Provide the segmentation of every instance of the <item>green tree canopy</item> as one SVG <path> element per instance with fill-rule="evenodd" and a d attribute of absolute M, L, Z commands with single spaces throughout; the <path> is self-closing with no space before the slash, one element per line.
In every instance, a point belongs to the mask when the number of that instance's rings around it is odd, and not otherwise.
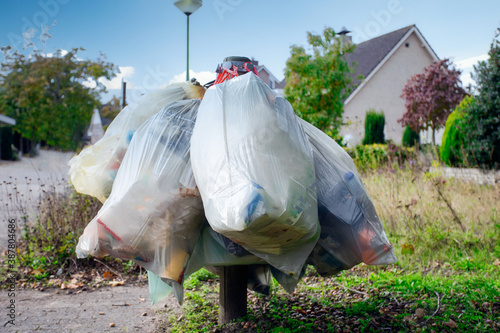
<path fill-rule="evenodd" d="M 466 129 L 464 134 L 472 163 L 478 166 L 490 168 L 500 168 L 500 27 L 496 33 L 495 38 L 488 53 L 489 57 L 486 61 L 479 62 L 474 68 L 474 72 L 473 77 L 477 84 L 477 96 L 475 96 L 476 103 L 472 104 L 467 108 L 465 121 Z"/>
<path fill-rule="evenodd" d="M 334 138 L 338 137 L 339 129 L 342 124 L 343 102 L 349 91 L 348 87 L 352 79 L 353 70 L 349 66 L 346 56 L 354 50 L 354 45 L 345 41 L 342 36 L 337 36 L 333 29 L 328 27 L 324 29 L 322 36 L 307 32 L 308 44 L 312 47 L 313 54 L 308 54 L 303 46 L 291 45 L 291 54 L 286 63 L 285 75 L 287 83 L 285 90 L 285 96 L 292 105 L 298 116 L 309 122 Z"/>
<path fill-rule="evenodd" d="M 77 54 L 83 48 L 76 48 L 63 55 L 59 50 L 51 58 L 35 52 L 30 58 L 16 52 L 7 57 L 1 65 L 0 78 L 0 112 L 15 119 L 17 123 L 14 129 L 33 142 L 45 141 L 50 145 L 64 149 L 75 149 L 84 130 L 90 121 L 93 109 L 99 105 L 99 94 L 105 90 L 104 85 L 98 79 L 102 78 L 111 79 L 115 74 L 115 66 L 105 60 L 103 54 L 95 61 L 78 59 Z"/>

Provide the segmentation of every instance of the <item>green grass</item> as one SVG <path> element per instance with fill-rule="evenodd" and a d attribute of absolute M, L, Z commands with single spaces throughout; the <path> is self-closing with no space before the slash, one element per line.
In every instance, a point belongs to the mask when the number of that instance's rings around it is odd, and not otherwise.
<path fill-rule="evenodd" d="M 172 317 L 167 327 L 160 328 L 159 332 L 230 332 L 236 329 L 245 332 L 328 332 L 345 331 L 348 325 L 352 331 L 369 332 L 387 331 L 404 332 L 419 330 L 423 331 L 468 332 L 492 332 L 500 330 L 500 274 L 498 269 L 483 271 L 436 270 L 425 274 L 421 272 L 407 272 L 395 266 L 376 269 L 361 267 L 345 272 L 334 278 L 319 278 L 311 270 L 292 295 L 286 294 L 280 287 L 276 287 L 272 295 L 266 298 L 249 292 L 248 307 L 248 315 L 234 323 L 226 325 L 217 325 L 218 309 L 218 291 L 216 283 L 201 282 L 203 287 L 187 292 L 184 308 L 184 318 Z"/>
<path fill-rule="evenodd" d="M 159 328 L 158 332 L 378 332 L 500 332 L 500 215 L 498 211 L 500 189 L 499 185 L 479 185 L 443 178 L 441 171 L 430 173 L 417 168 L 401 168 L 395 165 L 388 169 L 366 172 L 362 177 L 399 260 L 396 264 L 381 267 L 361 265 L 330 278 L 320 278 L 311 267 L 292 295 L 287 294 L 274 280 L 271 296 L 267 297 L 248 292 L 248 315 L 234 323 L 217 326 L 218 308 L 218 281 L 210 282 L 214 277 L 200 279 L 194 275 L 187 281 L 192 287 L 183 307 L 184 318 L 175 317 Z"/>

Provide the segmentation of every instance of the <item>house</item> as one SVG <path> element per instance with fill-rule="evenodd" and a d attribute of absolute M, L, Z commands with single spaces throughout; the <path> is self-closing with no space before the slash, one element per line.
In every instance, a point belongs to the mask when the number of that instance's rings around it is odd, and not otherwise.
<path fill-rule="evenodd" d="M 370 109 L 384 112 L 386 121 L 385 132 L 385 138 L 393 140 L 397 144 L 401 143 L 404 127 L 396 121 L 401 118 L 405 110 L 405 102 L 401 97 L 404 86 L 413 75 L 423 72 L 423 69 L 439 59 L 419 30 L 414 24 L 401 29 L 391 32 L 356 45 L 354 52 L 348 56 L 349 64 L 357 63 L 354 77 L 353 88 L 350 94 L 344 102 L 344 125 L 340 133 L 348 143 L 351 146 L 361 143 L 364 136 L 364 123 L 366 112 Z M 357 79 L 361 75 L 363 79 Z M 344 37 L 349 39 L 350 35 Z"/>
<path fill-rule="evenodd" d="M 284 88 L 286 84 L 286 83 L 285 79 L 279 81 L 271 72 L 265 65 L 259 65 L 259 61 L 252 59 L 252 63 L 254 64 L 257 69 L 258 76 L 272 89 L 276 91 L 280 96 L 284 96 Z"/>

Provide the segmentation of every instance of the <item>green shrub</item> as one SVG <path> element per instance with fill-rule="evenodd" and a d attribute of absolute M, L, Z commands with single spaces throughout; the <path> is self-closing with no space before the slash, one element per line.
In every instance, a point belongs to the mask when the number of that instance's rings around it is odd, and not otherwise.
<path fill-rule="evenodd" d="M 373 144 L 377 143 L 382 144 L 385 142 L 384 135 L 385 117 L 383 112 L 379 113 L 372 109 L 367 111 L 365 121 L 365 134 L 364 138 L 362 142 L 363 145 Z"/>
<path fill-rule="evenodd" d="M 415 143 L 420 143 L 420 138 L 419 133 L 418 133 L 414 131 L 407 125 L 403 134 L 402 141 L 402 145 L 406 147 L 411 147 L 415 146 Z"/>
<path fill-rule="evenodd" d="M 448 166 L 455 166 L 459 167 L 467 164 L 467 154 L 465 148 L 465 124 L 466 110 L 474 101 L 474 97 L 467 96 L 462 101 L 448 117 L 447 119 L 440 149 L 441 160 Z"/>
<path fill-rule="evenodd" d="M 415 159 L 414 149 L 412 148 L 400 147 L 394 144 L 391 143 L 387 144 L 360 145 L 352 148 L 344 148 L 351 157 L 356 165 L 357 168 L 361 170 L 378 169 L 385 166 L 392 166 L 393 163 L 402 164 L 408 160 Z"/>

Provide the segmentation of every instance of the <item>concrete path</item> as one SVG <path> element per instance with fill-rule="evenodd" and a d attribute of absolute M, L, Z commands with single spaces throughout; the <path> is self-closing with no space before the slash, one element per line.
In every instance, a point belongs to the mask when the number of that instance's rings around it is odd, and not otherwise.
<path fill-rule="evenodd" d="M 71 152 L 62 152 L 41 150 L 39 156 L 31 158 L 27 157 L 23 157 L 20 161 L 0 161 L 0 251 L 6 249 L 7 223 L 8 219 L 15 219 L 16 223 L 20 224 L 22 216 L 26 214 L 36 214 L 35 208 L 44 189 L 56 188 L 61 191 L 68 183 L 68 162 L 75 154 Z"/>
<path fill-rule="evenodd" d="M 94 291 L 84 291 L 77 294 L 76 292 L 57 289 L 50 289 L 45 291 L 31 290 L 24 290 L 16 291 L 15 297 L 8 298 L 5 292 L 0 293 L 0 306 L 3 310 L 0 316 L 0 332 L 66 332 L 81 333 L 108 332 L 154 332 L 160 316 L 157 312 L 168 307 L 180 308 L 173 295 L 151 307 L 149 296 L 148 285 L 143 286 L 124 286 L 101 288 Z M 7 321 L 12 319 L 7 317 L 6 308 L 12 298 L 15 302 L 15 326 L 8 323 L 4 326 Z"/>

